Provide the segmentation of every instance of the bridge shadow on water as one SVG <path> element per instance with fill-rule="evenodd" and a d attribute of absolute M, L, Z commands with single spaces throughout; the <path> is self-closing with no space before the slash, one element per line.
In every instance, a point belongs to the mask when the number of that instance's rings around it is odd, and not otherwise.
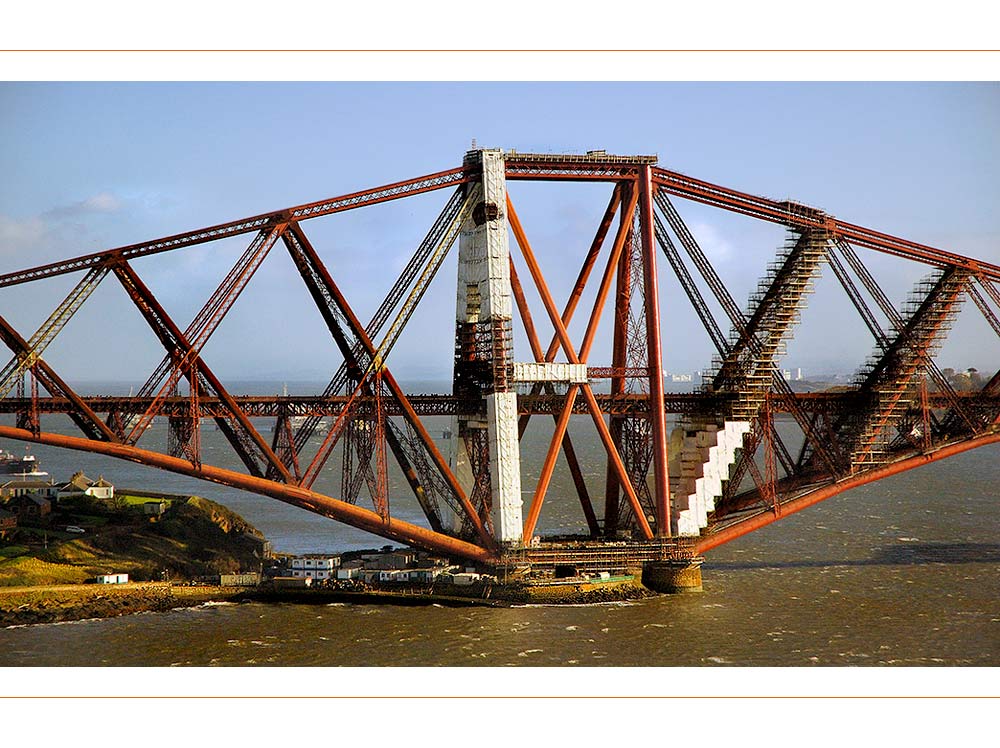
<path fill-rule="evenodd" d="M 814 568 L 835 567 L 893 566 L 937 564 L 1000 563 L 1000 544 L 984 543 L 908 543 L 878 548 L 872 557 L 867 559 L 795 560 L 772 562 L 765 561 L 731 562 L 713 562 L 709 556 L 704 565 L 705 569 L 717 570 Z"/>

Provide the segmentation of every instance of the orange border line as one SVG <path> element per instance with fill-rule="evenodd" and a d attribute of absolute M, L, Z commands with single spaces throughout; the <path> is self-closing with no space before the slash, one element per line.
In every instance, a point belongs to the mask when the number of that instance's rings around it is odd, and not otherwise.
<path fill-rule="evenodd" d="M 477 54 L 508 53 L 629 53 L 633 54 L 660 53 L 678 54 L 731 53 L 741 54 L 748 53 L 790 53 L 794 54 L 811 53 L 816 54 L 839 53 L 861 54 L 874 53 L 965 53 L 969 54 L 998 53 L 1000 49 L 0 49 L 4 53 L 293 53 L 344 53 L 349 54 L 392 53 L 413 54 L 418 53 L 439 54 L 444 53 Z"/>

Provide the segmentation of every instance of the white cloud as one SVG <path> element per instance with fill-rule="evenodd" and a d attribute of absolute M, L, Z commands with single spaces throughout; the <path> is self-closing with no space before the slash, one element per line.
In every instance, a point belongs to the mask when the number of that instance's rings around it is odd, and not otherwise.
<path fill-rule="evenodd" d="M 115 212 L 119 210 L 122 204 L 118 197 L 110 193 L 104 192 L 92 196 L 83 201 L 79 204 L 82 210 L 96 212 Z"/>
<path fill-rule="evenodd" d="M 44 212 L 41 217 L 57 220 L 80 217 L 85 215 L 99 213 L 109 213 L 118 211 L 122 206 L 121 200 L 110 192 L 101 192 L 80 201 L 58 206 Z"/>
<path fill-rule="evenodd" d="M 54 207 L 36 216 L 21 218 L 0 214 L 0 253 L 7 255 L 20 255 L 26 258 L 48 249 L 61 236 L 60 232 L 72 231 L 75 237 L 79 237 L 87 216 L 117 212 L 122 208 L 122 201 L 111 192 L 101 192 L 80 201 Z"/>
<path fill-rule="evenodd" d="M 692 223 L 689 228 L 695 239 L 710 261 L 723 264 L 728 263 L 734 256 L 734 247 L 713 225 L 704 223 Z"/>
<path fill-rule="evenodd" d="M 19 220 L 0 214 L 0 253 L 11 254 L 37 248 L 41 243 L 48 232 L 48 227 L 45 221 L 37 217 Z"/>

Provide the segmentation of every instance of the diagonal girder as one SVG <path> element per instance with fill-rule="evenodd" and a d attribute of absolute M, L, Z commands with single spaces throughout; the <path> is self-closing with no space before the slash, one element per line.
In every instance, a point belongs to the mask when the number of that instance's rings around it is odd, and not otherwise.
<path fill-rule="evenodd" d="M 69 403 L 68 415 L 89 439 L 117 442 L 121 441 L 114 431 L 105 424 L 88 403 L 87 403 L 55 373 L 43 359 L 37 359 L 32 368 L 35 377 L 53 397 L 65 397 Z M 9 348 L 19 357 L 28 357 L 30 350 L 29 345 L 4 318 L 0 315 L 0 337 Z"/>
<path fill-rule="evenodd" d="M 167 354 L 140 389 L 139 397 L 147 396 L 159 389 L 151 405 L 132 425 L 127 441 L 134 443 L 142 436 L 158 412 L 163 400 L 173 391 L 191 357 L 197 356 L 261 265 L 276 241 L 285 231 L 287 223 L 280 223 L 263 229 L 239 259 L 186 329 L 184 337 L 191 349 L 185 355 L 177 345 L 167 346 Z M 115 268 L 126 267 L 118 263 Z"/>
<path fill-rule="evenodd" d="M 253 426 L 247 416 L 199 356 L 198 352 L 187 339 L 127 262 L 123 261 L 114 266 L 114 271 L 126 292 L 163 345 L 178 361 L 178 368 L 188 380 L 192 389 L 202 388 L 215 395 L 224 405 L 227 415 L 215 418 L 217 423 L 253 476 L 263 476 L 264 472 L 261 462 L 274 466 L 283 481 L 290 482 L 291 477 L 287 469 L 274 454 L 270 447 Z"/>
<path fill-rule="evenodd" d="M 376 314 L 369 326 L 379 330 L 408 286 L 410 281 L 402 282 L 404 278 L 412 279 L 422 269 L 407 297 L 400 308 L 388 332 L 379 345 L 379 353 L 363 368 L 366 373 L 371 373 L 374 362 L 384 360 L 436 274 L 465 221 L 469 217 L 481 191 L 480 186 L 472 186 L 463 192 L 460 200 L 453 199 L 448 205 L 415 257 L 420 257 L 425 261 L 410 264 Z M 324 396 L 330 396 L 346 384 L 348 374 L 346 362 L 338 370 L 324 392 Z M 314 430 L 317 422 L 308 420 L 296 435 L 295 448 L 300 451 Z M 365 347 L 358 338 L 353 346 L 354 356 L 361 356 Z M 365 336 L 372 340 L 372 336 L 366 329 Z M 325 440 L 324 445 L 329 445 L 329 440 Z"/>
<path fill-rule="evenodd" d="M 474 207 L 473 195 L 466 195 L 466 188 L 459 188 L 452 196 L 427 235 L 399 276 L 365 329 L 367 336 L 373 340 L 377 338 L 392 312 L 400 303 L 404 295 L 424 268 L 425 272 L 420 277 L 425 289 L 454 240 L 453 232 L 460 228 L 464 220 L 463 216 Z M 296 431 L 292 448 L 299 454 L 317 429 L 320 417 L 308 417 Z M 346 362 L 338 368 L 323 393 L 323 397 L 330 397 L 343 389 L 347 383 Z M 433 269 L 428 279 L 425 271 L 433 265 Z M 478 194 L 475 186 L 467 189 Z M 436 264 L 431 258 L 438 258 Z M 285 456 L 286 461 L 291 457 Z"/>
<path fill-rule="evenodd" d="M 384 382 L 394 400 L 401 409 L 408 424 L 418 434 L 423 447 L 472 525 L 480 539 L 489 544 L 493 543 L 448 465 L 427 432 L 402 389 L 388 370 L 384 368 L 384 356 L 387 352 L 388 334 L 378 351 L 366 333 L 326 268 L 297 224 L 292 223 L 286 243 L 321 311 L 344 357 L 349 370 L 353 370 L 360 389 L 373 374 Z M 395 455 L 420 501 L 424 490 L 416 481 L 416 476 L 392 429 L 387 429 L 386 434 Z M 316 479 L 319 467 L 326 461 L 337 439 L 328 435 L 302 480 L 302 485 L 309 486 Z M 431 258 L 431 267 L 426 268 L 416 287 L 422 294 L 446 251 L 439 247 L 439 255 Z M 440 525 L 440 518 L 431 519 L 432 503 L 421 501 L 429 520 Z M 411 305 L 405 305 L 400 313 L 409 316 L 416 304 L 411 293 Z M 466 218 L 464 209 L 456 217 L 455 221 L 461 224 Z M 348 336 L 352 335 L 354 346 Z"/>
<path fill-rule="evenodd" d="M 705 282 L 729 318 L 735 335 L 746 340 L 752 353 L 757 356 L 763 347 L 762 340 L 748 330 L 749 323 L 710 262 L 667 196 L 659 191 L 654 199 Z M 657 239 L 683 286 L 723 359 L 731 355 L 733 347 L 722 333 L 696 287 L 658 216 L 654 216 L 657 229 Z M 832 474 L 838 474 L 840 460 L 835 453 L 835 446 L 825 442 L 813 429 L 807 415 L 800 408 L 789 385 L 774 366 L 772 368 L 770 387 L 799 425 L 809 445 L 817 451 Z M 773 430 L 770 443 L 787 474 L 794 473 L 795 465 L 782 439 Z"/>
<path fill-rule="evenodd" d="M 361 391 L 371 396 L 373 384 L 367 381 L 364 372 L 367 367 L 364 342 L 352 333 L 352 320 L 341 305 L 342 298 L 327 270 L 297 223 L 293 223 L 284 237 L 285 244 L 345 361 L 346 372 L 349 378 L 360 383 Z M 387 429 L 385 436 L 394 455 L 433 528 L 439 532 L 443 526 L 436 504 L 427 498 L 427 494 L 396 431 Z M 318 466 L 326 462 L 326 457 L 336 444 L 336 439 L 325 440 L 319 457 L 299 479 L 301 485 L 310 485 L 318 474 Z M 348 438 L 345 443 L 345 465 L 349 464 L 352 431 L 356 425 L 351 421 L 343 427 Z M 365 454 L 362 460 L 361 477 L 368 477 L 365 472 L 372 454 Z M 349 482 L 345 498 L 350 499 L 357 496 L 353 481 Z M 287 440 L 286 446 L 290 457 L 297 458 L 293 440 Z M 370 485 L 375 489 L 373 476 Z"/>
<path fill-rule="evenodd" d="M 769 266 L 769 275 L 759 283 L 757 292 L 751 296 L 751 310 L 748 316 L 745 329 L 736 333 L 736 339 L 713 380 L 713 389 L 735 388 L 742 392 L 746 390 L 749 396 L 733 415 L 742 420 L 750 420 L 756 413 L 763 388 L 769 388 L 773 379 L 774 361 L 790 329 L 798 320 L 798 309 L 806 294 L 811 291 L 812 281 L 827 253 L 827 237 L 813 232 L 804 232 L 796 237 L 778 260 Z M 759 349 L 754 343 L 754 337 L 760 340 Z"/>
<path fill-rule="evenodd" d="M 623 190 L 626 189 L 621 183 L 617 183 L 588 252 L 582 265 L 561 317 L 564 325 L 569 326 L 581 297 L 621 202 Z M 553 334 L 549 346 L 545 351 L 544 362 L 553 362 L 559 349 L 559 340 L 557 335 Z M 530 417 L 524 415 L 519 421 L 519 435 L 523 435 Z M 532 394 L 537 396 L 542 390 L 541 384 L 535 384 L 532 389 Z M 619 231 L 623 242 L 625 236 Z"/>
<path fill-rule="evenodd" d="M 508 220 L 522 254 L 565 355 L 570 363 L 579 364 L 587 360 L 600 315 L 624 242 L 623 227 L 630 226 L 638 201 L 638 191 L 633 191 L 626 213 L 628 219 L 623 219 L 619 232 L 621 241 L 616 240 L 595 304 L 584 340 L 579 352 L 574 349 L 565 326 L 545 283 L 542 273 L 508 194 L 507 199 Z M 623 487 L 635 514 L 640 531 L 646 539 L 652 539 L 653 535 L 630 478 L 589 384 L 583 384 L 580 388 L 603 445 Z"/>
<path fill-rule="evenodd" d="M 600 529 L 579 461 L 570 436 L 564 427 L 562 431 L 561 444 L 591 535 L 596 537 L 600 533 Z M 544 356 L 528 304 L 518 277 L 512 258 L 509 258 L 510 277 L 513 296 L 528 338 L 530 347 L 536 362 L 544 363 Z M 554 394 L 554 389 L 550 383 L 544 383 L 548 394 Z M 525 431 L 519 422 L 519 440 Z M 553 414 L 557 429 L 559 428 L 559 416 Z M 524 535 L 530 540 L 531 532 Z M 524 421 L 524 427 L 528 422 Z"/>
<path fill-rule="evenodd" d="M 835 244 L 887 319 L 891 329 L 900 330 L 906 326 L 903 318 L 881 288 L 871 273 L 846 240 L 837 239 Z M 978 431 L 980 427 L 968 410 L 961 403 L 954 389 L 932 358 L 924 350 L 915 352 L 922 357 L 922 365 L 937 387 L 949 400 L 951 410 L 945 418 L 945 423 L 937 427 L 949 432 L 955 432 L 960 422 L 964 422 L 966 428 L 973 432 Z M 835 271 L 841 270 L 837 276 L 874 335 L 877 344 L 885 353 L 890 345 L 889 333 L 884 332 L 837 258 L 832 251 L 829 255 Z M 974 290 L 970 283 L 969 290 Z"/>
<path fill-rule="evenodd" d="M 661 168 L 653 168 L 654 181 L 660 189 L 670 194 L 762 220 L 780 224 L 801 232 L 818 229 L 838 238 L 885 253 L 943 268 L 954 267 L 980 273 L 994 281 L 1000 280 L 1000 266 L 914 242 L 836 219 L 820 210 L 792 201 L 777 201 L 738 191 Z"/>
<path fill-rule="evenodd" d="M 6 397 L 15 386 L 19 377 L 37 362 L 46 348 L 62 330 L 73 316 L 96 289 L 108 272 L 107 267 L 97 267 L 89 270 L 81 281 L 76 285 L 27 342 L 27 346 L 12 358 L 0 373 L 0 398 Z"/>
<path fill-rule="evenodd" d="M 889 427 L 901 420 L 911 402 L 909 391 L 920 366 L 940 342 L 940 337 L 956 312 L 969 277 L 966 271 L 948 267 L 936 277 L 918 284 L 912 303 L 912 310 L 888 347 L 859 377 L 859 388 L 868 398 L 868 407 L 841 422 L 838 429 L 844 441 L 852 446 L 852 471 L 868 468 L 882 461 L 883 452 L 878 445 Z"/>

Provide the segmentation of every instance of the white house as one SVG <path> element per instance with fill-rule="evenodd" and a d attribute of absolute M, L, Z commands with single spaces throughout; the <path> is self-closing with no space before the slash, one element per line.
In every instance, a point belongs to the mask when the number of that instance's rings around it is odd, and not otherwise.
<path fill-rule="evenodd" d="M 291 576 L 300 578 L 325 579 L 335 578 L 340 562 L 340 557 L 326 557 L 304 556 L 291 559 L 290 568 Z"/>
<path fill-rule="evenodd" d="M 29 495 L 36 495 L 48 499 L 56 498 L 59 489 L 52 480 L 47 481 L 29 478 L 19 478 L 14 480 L 7 481 L 0 485 L 0 498 L 6 499 Z"/>
<path fill-rule="evenodd" d="M 97 481 L 88 478 L 81 470 L 71 477 L 70 481 L 58 487 L 58 498 L 67 498 L 84 495 L 103 500 L 110 500 L 114 498 L 114 486 L 101 476 Z"/>
<path fill-rule="evenodd" d="M 97 584 L 123 584 L 128 583 L 128 574 L 124 573 L 120 573 L 116 574 L 97 575 L 96 579 Z"/>

